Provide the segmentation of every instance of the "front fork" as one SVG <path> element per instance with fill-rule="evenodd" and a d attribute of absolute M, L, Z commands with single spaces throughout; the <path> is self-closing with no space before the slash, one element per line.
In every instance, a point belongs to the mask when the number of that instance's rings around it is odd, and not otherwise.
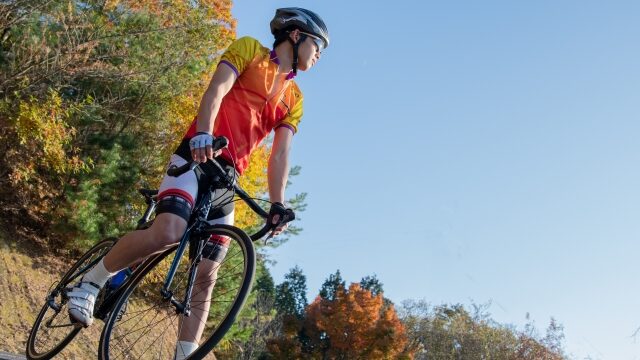
<path fill-rule="evenodd" d="M 194 280 L 197 273 L 198 264 L 202 261 L 202 249 L 206 241 L 196 236 L 194 240 L 190 241 L 193 227 L 186 230 L 181 239 L 179 245 L 163 286 L 160 292 L 165 300 L 169 300 L 176 309 L 176 313 L 190 316 L 190 301 L 192 293 Z M 182 257 L 186 249 L 187 243 L 190 246 L 197 246 L 196 251 L 190 253 L 196 255 L 190 267 L 188 281 L 186 289 L 185 297 L 181 303 L 174 296 L 170 288 Z M 208 192 L 200 201 L 196 208 L 200 209 L 195 216 L 205 223 L 210 209 L 211 196 Z M 207 203 L 210 205 L 204 206 L 200 206 Z"/>
<path fill-rule="evenodd" d="M 205 243 L 205 240 L 195 240 L 190 242 L 189 239 L 191 231 L 187 230 L 183 236 L 176 251 L 175 255 L 163 286 L 160 292 L 164 299 L 170 301 L 171 303 L 176 309 L 176 314 L 183 314 L 186 316 L 190 316 L 190 303 L 193 290 L 193 286 L 197 272 L 198 266 L 202 260 L 202 249 Z M 192 261 L 189 272 L 189 275 L 184 298 L 181 303 L 175 298 L 172 290 L 170 289 L 183 255 L 186 250 L 187 244 L 190 246 L 197 246 L 197 250 L 190 253 L 194 254 L 198 254 Z"/>

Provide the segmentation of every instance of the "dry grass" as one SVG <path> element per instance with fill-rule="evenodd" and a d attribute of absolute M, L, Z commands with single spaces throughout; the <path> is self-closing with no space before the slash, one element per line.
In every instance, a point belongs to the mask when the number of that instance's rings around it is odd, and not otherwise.
<path fill-rule="evenodd" d="M 71 254 L 54 256 L 29 240 L 14 241 L 0 229 L 0 351 L 18 354 L 24 354 L 30 330 L 50 288 L 79 257 Z M 55 359 L 97 359 L 99 338 L 103 325 L 102 321 L 96 320 L 92 326 L 83 330 L 76 337 Z M 167 343 L 176 344 L 168 332 L 167 323 L 162 323 L 157 328 L 149 330 L 148 339 L 158 339 L 167 337 Z M 147 308 L 153 296 L 147 298 L 146 295 L 132 302 L 127 311 L 134 314 L 139 307 Z M 164 315 L 165 309 L 159 309 L 159 313 L 151 311 L 138 320 L 143 324 L 151 322 L 157 317 L 170 319 L 176 317 Z M 168 267 L 169 257 L 161 265 L 159 270 L 164 276 L 163 268 Z M 134 356 L 143 351 L 133 348 L 128 351 Z M 169 354 L 173 354 L 173 344 L 164 350 Z M 207 358 L 215 359 L 213 352 Z M 163 277 L 158 277 L 157 281 L 162 281 Z"/>
<path fill-rule="evenodd" d="M 44 303 L 45 294 L 53 282 L 59 278 L 72 259 L 66 259 L 44 254 L 36 247 L 30 246 L 24 241 L 13 241 L 4 233 L 0 231 L 0 340 L 0 351 L 4 351 L 18 354 L 24 354 L 29 332 L 37 314 Z M 92 359 L 96 357 L 101 326 L 97 325 L 82 331 L 71 344 L 55 358 L 59 359 Z"/>

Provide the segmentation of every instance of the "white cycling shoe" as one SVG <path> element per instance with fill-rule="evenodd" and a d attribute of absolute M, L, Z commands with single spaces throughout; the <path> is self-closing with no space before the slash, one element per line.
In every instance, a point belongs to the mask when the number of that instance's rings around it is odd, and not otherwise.
<path fill-rule="evenodd" d="M 98 285 L 91 282 L 84 282 L 82 281 L 66 293 L 69 299 L 68 308 L 68 312 L 72 320 L 74 320 L 86 327 L 90 326 L 93 321 L 93 312 L 96 299 L 100 289 Z"/>

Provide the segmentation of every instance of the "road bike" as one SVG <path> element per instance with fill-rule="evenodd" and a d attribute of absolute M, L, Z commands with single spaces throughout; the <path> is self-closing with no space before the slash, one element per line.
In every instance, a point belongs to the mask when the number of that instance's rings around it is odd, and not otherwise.
<path fill-rule="evenodd" d="M 208 212 L 231 201 L 243 200 L 260 217 L 267 219 L 269 214 L 237 184 L 235 171 L 228 172 L 215 158 L 203 164 L 192 162 L 166 172 L 171 176 L 178 176 L 187 171 L 195 171 L 208 179 L 209 188 L 199 196 L 184 234 L 179 242 L 171 247 L 142 261 L 135 266 L 122 271 L 108 282 L 99 293 L 94 309 L 94 318 L 104 321 L 97 357 L 102 360 L 123 359 L 173 359 L 182 324 L 181 317 L 190 315 L 195 310 L 204 311 L 205 315 L 199 326 L 203 333 L 199 346 L 187 359 L 215 358 L 212 351 L 231 327 L 249 296 L 255 273 L 256 257 L 253 241 L 272 235 L 274 230 L 296 217 L 290 208 L 277 224 L 268 224 L 251 236 L 238 227 L 227 225 L 211 225 L 206 221 Z M 64 349 L 83 328 L 80 324 L 71 321 L 68 315 L 68 298 L 66 294 L 81 278 L 84 274 L 102 259 L 118 239 L 111 238 L 99 242 L 83 255 L 50 290 L 29 335 L 26 352 L 27 358 L 35 360 L 50 359 Z M 228 239 L 228 248 L 225 258 L 212 269 L 216 274 L 206 283 L 195 283 L 197 271 L 203 258 L 202 253 L 205 245 L 212 236 Z M 157 190 L 139 189 L 147 204 L 146 211 L 138 223 L 137 229 L 146 229 L 151 225 L 157 204 Z M 214 197 L 214 190 L 225 188 L 234 193 L 226 202 Z M 213 287 L 210 304 L 200 300 L 204 291 L 209 291 Z"/>

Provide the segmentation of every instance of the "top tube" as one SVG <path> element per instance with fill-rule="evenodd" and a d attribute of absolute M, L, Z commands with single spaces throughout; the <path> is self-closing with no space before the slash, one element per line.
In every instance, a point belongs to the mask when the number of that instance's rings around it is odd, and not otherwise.
<path fill-rule="evenodd" d="M 205 175 L 209 176 L 213 175 L 218 176 L 231 187 L 232 187 L 237 195 L 256 213 L 264 219 L 267 219 L 269 215 L 257 202 L 238 185 L 236 179 L 228 176 L 219 162 L 215 159 L 208 159 L 206 163 L 211 165 L 217 172 L 217 174 L 210 174 L 202 169 L 199 162 L 191 161 L 179 167 L 174 167 L 167 170 L 167 174 L 170 176 L 177 177 L 189 171 L 195 171 L 198 167 Z M 260 239 L 270 231 L 274 229 L 276 225 L 265 223 L 265 226 L 256 233 L 249 237 L 254 241 Z"/>

